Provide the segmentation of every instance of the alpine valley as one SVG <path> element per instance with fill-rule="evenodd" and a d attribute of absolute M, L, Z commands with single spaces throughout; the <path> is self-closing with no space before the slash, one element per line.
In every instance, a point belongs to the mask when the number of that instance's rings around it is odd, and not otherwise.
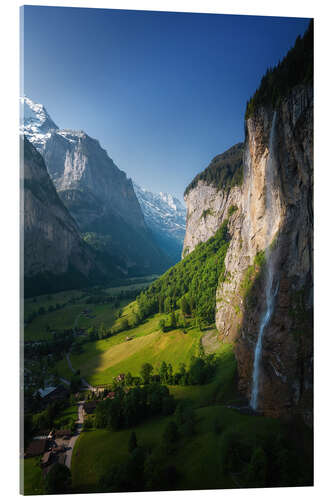
<path fill-rule="evenodd" d="M 72 218 L 72 222 L 86 244 L 85 248 L 92 247 L 90 253 L 95 249 L 104 262 L 104 266 L 112 269 L 111 273 L 105 272 L 105 278 L 145 275 L 152 273 L 160 273 L 180 258 L 185 229 L 185 209 L 178 200 L 169 194 L 153 194 L 135 185 L 135 191 L 132 182 L 113 162 L 97 141 L 81 131 L 60 130 L 50 117 L 43 105 L 35 103 L 25 96 L 21 101 L 23 117 L 22 124 L 22 132 L 25 137 L 25 156 L 29 156 L 32 149 L 36 148 L 44 160 L 48 174 L 57 191 L 58 197 L 57 204 L 65 207 Z M 40 291 L 45 289 L 38 265 L 34 270 L 26 260 L 26 275 L 29 280 L 33 276 L 35 287 L 41 277 Z M 61 238 L 56 237 L 51 240 L 53 250 L 61 260 L 63 254 Z M 38 230 L 38 219 L 34 220 L 27 203 L 25 215 Z M 44 253 L 37 247 L 34 255 L 38 255 L 40 267 L 44 265 Z M 49 261 L 46 267 L 55 276 L 60 273 L 57 266 L 52 267 Z M 90 273 L 90 283 L 101 281 L 99 274 Z M 44 216 L 47 220 L 49 211 L 45 205 L 43 209 Z M 69 267 L 64 264 L 61 273 L 67 272 Z M 44 185 L 36 177 L 35 182 Z M 52 234 L 51 223 L 48 231 Z M 44 180 L 50 185 L 49 179 Z"/>
<path fill-rule="evenodd" d="M 69 472 L 63 491 L 71 493 L 297 486 L 313 486 L 313 21 L 278 65 L 267 70 L 257 90 L 247 102 L 244 120 L 245 140 L 219 152 L 187 186 L 184 193 L 185 206 L 170 194 L 152 193 L 129 180 L 97 142 L 82 131 L 59 130 L 44 108 L 24 96 L 24 237 L 25 278 L 30 288 L 25 303 L 25 460 L 27 492 L 54 493 L 46 463 L 39 468 L 32 462 L 33 438 L 40 437 L 46 428 L 69 433 L 72 452 L 58 450 Z"/>

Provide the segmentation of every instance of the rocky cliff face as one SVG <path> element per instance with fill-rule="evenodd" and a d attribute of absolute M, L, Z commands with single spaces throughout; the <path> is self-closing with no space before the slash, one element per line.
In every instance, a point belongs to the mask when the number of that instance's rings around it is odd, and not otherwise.
<path fill-rule="evenodd" d="M 200 180 L 195 188 L 190 191 L 184 198 L 187 206 L 186 231 L 183 247 L 183 257 L 192 252 L 198 243 L 206 241 L 213 236 L 221 225 L 223 221 L 227 217 L 229 209 L 238 202 L 241 196 L 241 191 L 239 187 L 234 187 L 229 191 L 221 190 Z"/>
<path fill-rule="evenodd" d="M 183 257 L 192 252 L 198 243 L 207 241 L 210 237 L 214 235 L 228 214 L 229 209 L 234 206 L 240 195 L 239 185 L 241 184 L 243 173 L 243 153 L 244 147 L 243 143 L 238 143 L 223 153 L 216 156 L 205 170 L 197 175 L 185 190 L 184 198 L 187 206 L 186 231 L 182 253 Z"/>
<path fill-rule="evenodd" d="M 306 417 L 311 416 L 312 400 L 312 375 L 313 349 L 312 332 L 313 270 L 312 266 L 313 232 L 312 194 L 313 182 L 313 87 L 303 85 L 294 88 L 288 98 L 282 99 L 275 112 L 269 107 L 258 109 L 246 122 L 246 135 L 243 180 L 241 187 L 234 187 L 228 193 L 218 192 L 203 182 L 187 194 L 186 200 L 188 207 L 187 228 L 184 245 L 184 253 L 187 245 L 190 250 L 200 241 L 204 241 L 216 231 L 231 205 L 235 206 L 229 222 L 231 241 L 225 261 L 226 273 L 217 290 L 216 323 L 221 340 L 236 342 L 235 351 L 238 365 L 239 387 L 249 400 L 251 396 L 254 352 L 258 337 L 259 325 L 265 311 L 264 289 L 266 276 L 262 256 L 269 246 L 274 257 L 274 278 L 277 288 L 274 310 L 269 323 L 264 331 L 260 372 L 258 408 L 268 415 L 279 415 L 299 411 Z"/>
<path fill-rule="evenodd" d="M 24 108 L 23 130 L 44 158 L 47 169 L 61 199 L 75 220 L 82 234 L 88 233 L 87 237 L 99 247 L 122 260 L 124 271 L 135 273 L 157 272 L 165 269 L 168 264 L 166 257 L 153 241 L 152 236 L 145 223 L 143 214 L 133 188 L 132 182 L 115 164 L 98 142 L 82 131 L 60 130 L 51 119 L 43 106 L 34 103 L 26 97 L 22 101 Z"/>
<path fill-rule="evenodd" d="M 41 293 L 47 289 L 52 290 L 78 286 L 89 283 L 93 275 L 97 276 L 101 273 L 95 262 L 95 256 L 93 252 L 82 240 L 75 222 L 60 200 L 46 169 L 45 164 L 41 156 L 25 137 L 22 146 L 24 150 L 24 206 L 23 230 L 24 234 L 23 244 L 24 250 L 24 272 L 26 293 Z"/>

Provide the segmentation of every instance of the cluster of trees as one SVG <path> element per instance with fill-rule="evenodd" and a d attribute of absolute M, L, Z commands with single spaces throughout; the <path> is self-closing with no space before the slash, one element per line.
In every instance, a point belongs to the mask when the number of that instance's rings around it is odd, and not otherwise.
<path fill-rule="evenodd" d="M 38 413 L 32 414 L 26 414 L 24 424 L 26 432 L 30 435 L 39 431 L 53 428 L 55 420 L 59 415 L 65 408 L 69 407 L 69 398 L 59 401 L 54 401 L 47 405 L 47 407 L 42 411 Z M 74 430 L 74 422 L 73 420 L 72 430 Z"/>
<path fill-rule="evenodd" d="M 90 294 L 85 301 L 86 304 L 113 304 L 114 307 L 119 308 L 122 300 L 135 299 L 138 294 L 138 290 L 122 290 L 116 295 L 109 295 L 102 290 L 100 290 L 94 294 Z"/>
<path fill-rule="evenodd" d="M 41 316 L 47 313 L 48 312 L 53 312 L 61 309 L 65 307 L 67 303 L 61 304 L 57 303 L 57 304 L 46 307 L 42 306 L 35 310 L 30 313 L 25 320 L 27 324 L 31 323 L 36 317 Z"/>
<path fill-rule="evenodd" d="M 97 395 L 92 393 L 90 398 L 98 399 L 102 399 L 107 395 L 110 390 L 113 391 L 124 390 L 124 388 L 137 387 L 144 385 L 155 384 L 180 385 L 202 385 L 208 383 L 213 377 L 216 371 L 217 361 L 214 355 L 201 355 L 198 357 L 192 356 L 188 369 L 184 363 L 180 363 L 178 371 L 175 371 L 171 363 L 162 362 L 158 369 L 154 372 L 153 366 L 149 363 L 144 363 L 140 370 L 140 376 L 134 376 L 129 372 L 119 380 L 116 378 L 104 391 Z"/>
<path fill-rule="evenodd" d="M 87 331 L 88 336 L 84 341 L 94 341 L 102 339 L 108 338 L 121 332 L 133 328 L 139 324 L 139 320 L 138 315 L 134 313 L 130 324 L 127 318 L 121 318 L 117 325 L 118 326 L 114 326 L 106 328 L 103 322 L 98 326 L 94 326 L 90 327 Z M 116 314 L 112 320 L 114 321 L 117 319 Z"/>
<path fill-rule="evenodd" d="M 205 182 L 207 184 L 212 185 L 219 190 L 224 189 L 228 190 L 237 185 L 242 184 L 243 178 L 243 159 L 244 143 L 238 143 L 223 153 L 214 158 L 206 169 L 198 174 L 185 189 L 184 195 L 188 194 L 188 192 L 195 188 L 200 180 Z"/>
<path fill-rule="evenodd" d="M 259 87 L 251 99 L 247 102 L 245 118 L 247 119 L 261 106 L 274 106 L 278 105 L 282 98 L 287 96 L 291 89 L 298 84 L 313 84 L 313 21 L 311 20 L 307 30 L 303 37 L 298 36 L 293 48 L 289 50 L 285 58 L 274 68 L 269 68 L 262 79 Z"/>
<path fill-rule="evenodd" d="M 60 304 L 61 303 L 57 303 L 54 305 L 52 304 L 47 307 L 45 304 L 45 307 L 41 306 L 37 309 L 33 311 L 25 318 L 25 322 L 28 323 L 32 322 L 34 319 L 40 315 L 44 315 L 44 314 L 53 312 L 64 308 L 69 304 L 74 304 L 81 300 L 85 297 L 85 293 L 81 296 L 74 297 L 70 297 L 67 301 Z M 47 298 L 49 301 L 52 300 L 52 296 L 48 294 Z M 38 302 L 36 297 L 32 299 L 34 303 Z"/>
<path fill-rule="evenodd" d="M 91 295 L 86 298 L 85 303 L 88 304 L 112 304 L 116 307 L 119 307 L 120 303 L 117 297 L 106 295 L 108 294 L 101 294 L 97 295 Z"/>
<path fill-rule="evenodd" d="M 174 419 L 166 424 L 162 434 L 160 444 L 152 450 L 141 447 L 137 439 L 136 433 L 132 432 L 129 439 L 128 447 L 129 455 L 124 464 L 112 466 L 109 472 L 101 477 L 99 484 L 101 491 L 117 492 L 124 491 L 169 490 L 175 487 L 180 476 L 179 472 L 174 465 L 165 465 L 170 461 L 169 456 L 176 452 L 182 438 L 192 436 L 195 431 L 195 414 L 192 407 L 179 404 L 174 414 Z"/>
<path fill-rule="evenodd" d="M 304 423 L 300 427 L 296 420 L 286 423 L 280 434 L 274 434 L 246 433 L 240 429 L 232 428 L 224 432 L 221 437 L 220 452 L 223 473 L 236 474 L 242 487 L 266 487 L 311 485 L 313 480 L 313 459 L 309 455 L 305 460 L 305 444 L 307 440 L 303 435 Z"/>
<path fill-rule="evenodd" d="M 228 232 L 228 219 L 226 219 L 215 235 L 206 242 L 198 245 L 193 252 L 166 272 L 163 276 L 154 282 L 146 291 L 141 293 L 137 300 L 139 310 L 138 315 L 140 320 L 158 312 L 170 313 L 180 307 L 183 315 L 194 317 L 199 325 L 204 324 L 210 324 L 215 321 L 216 291 L 219 279 L 223 279 L 224 273 L 224 261 L 230 238 Z"/>
<path fill-rule="evenodd" d="M 95 422 L 96 428 L 110 428 L 116 430 L 133 426 L 137 424 L 146 418 L 157 415 L 168 415 L 174 412 L 175 406 L 175 402 L 167 387 L 155 382 L 141 387 L 135 387 L 126 391 L 119 387 L 116 390 L 113 399 L 108 398 L 100 402 L 96 409 Z"/>
<path fill-rule="evenodd" d="M 66 466 L 62 464 L 56 463 L 51 469 L 48 473 L 45 478 L 45 492 L 48 494 L 63 494 L 70 493 L 72 481 L 70 469 Z"/>
<path fill-rule="evenodd" d="M 162 362 L 159 369 L 158 374 L 153 377 L 157 378 L 162 383 L 170 385 L 202 385 L 208 383 L 214 375 L 216 368 L 216 359 L 213 354 L 208 356 L 200 357 L 192 357 L 188 369 L 186 367 L 184 363 L 181 363 L 178 371 L 174 373 L 171 363 L 167 364 Z"/>

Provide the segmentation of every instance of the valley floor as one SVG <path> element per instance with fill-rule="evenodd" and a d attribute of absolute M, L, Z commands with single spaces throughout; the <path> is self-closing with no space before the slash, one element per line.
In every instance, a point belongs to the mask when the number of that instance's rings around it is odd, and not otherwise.
<path fill-rule="evenodd" d="M 202 331 L 190 322 L 186 329 L 177 327 L 165 332 L 161 331 L 161 320 L 167 320 L 167 314 L 157 313 L 133 327 L 137 311 L 136 302 L 125 293 L 138 291 L 125 287 L 121 289 L 67 292 L 26 300 L 26 318 L 37 308 L 45 308 L 26 327 L 26 340 L 29 345 L 40 347 L 45 341 L 52 342 L 57 336 L 50 332 L 67 328 L 75 331 L 74 343 L 52 363 L 46 355 L 37 360 L 34 356 L 26 359 L 29 383 L 37 385 L 43 381 L 35 375 L 43 368 L 45 386 L 48 378 L 67 380 L 69 384 L 73 378 L 73 372 L 68 362 L 67 356 L 74 370 L 79 370 L 80 376 L 93 386 L 110 387 L 117 375 L 130 373 L 134 378 L 140 375 L 143 363 L 151 363 L 154 373 L 158 373 L 162 363 L 171 364 L 175 374 L 183 363 L 188 368 L 194 356 L 214 354 L 216 361 L 214 376 L 207 383 L 192 385 L 168 385 L 169 391 L 177 403 L 193 409 L 194 426 L 190 433 L 181 431 L 177 441 L 171 450 L 161 452 L 160 444 L 168 424 L 175 421 L 175 415 L 153 417 L 127 429 L 115 430 L 95 427 L 93 414 L 91 429 L 84 428 L 76 440 L 71 462 L 72 484 L 71 491 L 81 493 L 102 491 L 101 480 L 113 470 L 114 466 L 125 467 L 131 457 L 128 446 L 131 433 L 135 431 L 139 448 L 147 455 L 162 453 L 162 471 L 155 474 L 173 471 L 175 477 L 169 488 L 180 489 L 237 488 L 251 485 L 251 464 L 258 444 L 266 461 L 267 477 L 274 484 L 271 470 L 278 458 L 270 456 L 270 446 L 276 446 L 279 453 L 286 453 L 285 446 L 274 441 L 277 436 L 286 436 L 285 423 L 280 420 L 241 414 L 227 406 L 244 404 L 237 391 L 236 363 L 232 344 L 222 344 L 218 339 L 217 331 L 213 326 Z M 26 494 L 40 494 L 45 492 L 44 485 L 38 458 L 24 459 L 24 488 Z M 54 421 L 54 425 L 61 428 L 70 426 L 76 418 L 77 405 L 67 407 Z M 88 336 L 91 327 L 99 332 L 110 331 L 109 336 L 96 341 Z M 303 481 L 299 479 L 299 471 L 296 465 L 295 483 L 306 484 L 311 481 L 311 470 L 305 471 Z M 93 297 L 110 297 L 113 293 L 116 297 L 117 303 L 95 303 Z M 231 464 L 225 455 L 226 449 L 228 458 L 235 446 L 239 451 Z M 304 440 L 307 444 L 302 451 L 310 457 L 310 437 Z M 52 310 L 59 303 L 64 305 L 62 309 Z"/>

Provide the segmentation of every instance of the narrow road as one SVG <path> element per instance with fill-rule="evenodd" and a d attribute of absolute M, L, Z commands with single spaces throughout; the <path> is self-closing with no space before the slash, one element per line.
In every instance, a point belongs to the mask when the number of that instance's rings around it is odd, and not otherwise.
<path fill-rule="evenodd" d="M 74 374 L 77 371 L 73 368 L 69 355 L 68 351 L 65 356 L 66 356 L 67 362 L 70 369 Z"/>
<path fill-rule="evenodd" d="M 80 401 L 78 404 L 78 417 L 75 435 L 71 437 L 67 445 L 67 448 L 65 454 L 66 455 L 65 464 L 70 470 L 71 467 L 71 463 L 73 450 L 76 442 L 83 428 L 83 423 L 84 419 L 83 408 L 84 401 Z"/>

